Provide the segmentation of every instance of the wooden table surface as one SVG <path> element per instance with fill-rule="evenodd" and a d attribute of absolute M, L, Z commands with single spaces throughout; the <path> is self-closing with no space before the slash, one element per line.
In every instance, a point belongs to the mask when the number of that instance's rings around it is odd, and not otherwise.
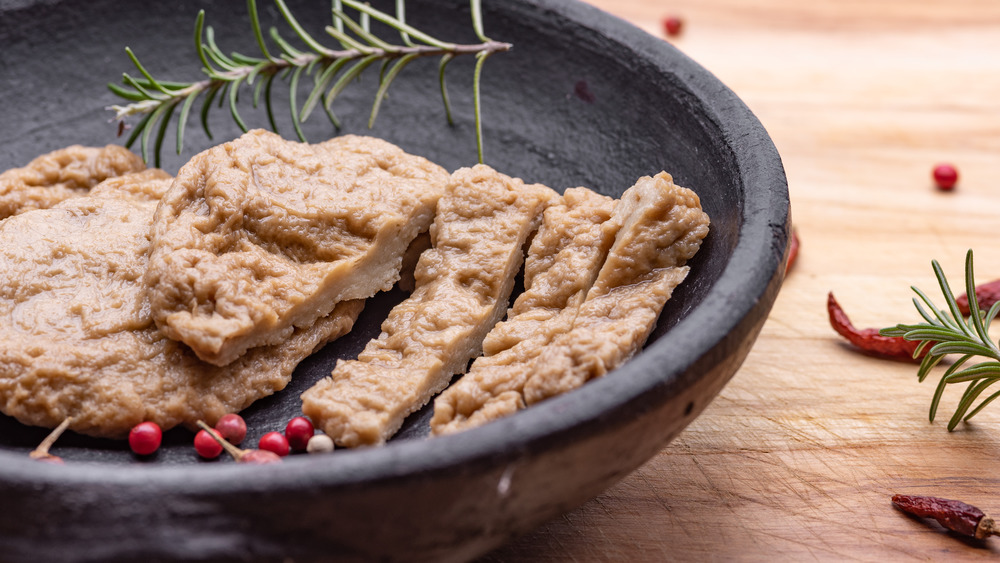
<path fill-rule="evenodd" d="M 1000 246 L 994 241 L 1000 222 L 1000 2 L 989 0 L 591 0 L 594 4 L 664 38 L 661 20 L 671 14 L 684 19 L 683 35 L 669 40 L 731 87 L 755 112 L 776 143 L 786 169 L 801 252 L 748 359 L 722 393 L 674 442 L 626 479 L 582 507 L 491 554 L 486 560 L 603 561 L 795 561 L 976 560 L 1000 557 L 1000 539 L 967 541 L 928 521 L 905 517 L 889 504 L 893 493 L 925 494 L 960 499 L 1000 516 L 1000 401 L 950 433 L 945 429 L 962 389 L 946 392 L 937 422 L 929 423 L 927 414 L 939 373 L 918 384 L 915 365 L 867 357 L 851 349 L 828 325 L 825 304 L 831 290 L 859 327 L 878 327 L 919 320 L 911 301 L 913 284 L 942 302 L 929 262 L 937 258 L 953 283 L 962 284 L 965 252 L 974 249 L 979 282 L 1000 278 Z M 949 194 L 934 189 L 929 172 L 937 161 L 953 162 L 960 170 L 959 186 Z"/>

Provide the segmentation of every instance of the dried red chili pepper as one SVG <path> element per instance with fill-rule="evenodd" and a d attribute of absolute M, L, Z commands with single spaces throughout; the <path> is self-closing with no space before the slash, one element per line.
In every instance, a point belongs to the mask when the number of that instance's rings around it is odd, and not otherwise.
<path fill-rule="evenodd" d="M 892 502 L 896 507 L 905 512 L 921 517 L 930 517 L 946 528 L 963 535 L 983 539 L 991 535 L 1000 535 L 1000 529 L 992 517 L 987 516 L 983 511 L 976 507 L 960 501 L 935 497 L 903 495 L 897 495 L 892 496 Z"/>
<path fill-rule="evenodd" d="M 920 342 L 906 340 L 902 337 L 892 337 L 880 335 L 878 329 L 871 328 L 865 329 L 856 329 L 836 300 L 831 291 L 828 296 L 828 313 L 831 326 L 843 337 L 862 350 L 885 357 L 915 361 L 913 355 Z"/>
<path fill-rule="evenodd" d="M 791 232 L 791 237 L 789 245 L 789 254 L 786 262 L 785 275 L 787 276 L 789 272 L 796 260 L 799 251 L 800 241 L 796 230 L 793 228 Z"/>
<path fill-rule="evenodd" d="M 980 309 L 986 311 L 998 301 L 1000 301 L 1000 280 L 994 280 L 994 281 L 982 284 L 975 287 L 975 292 L 978 304 Z M 966 316 L 970 314 L 969 301 L 969 297 L 966 293 L 956 298 L 956 301 L 961 312 Z"/>

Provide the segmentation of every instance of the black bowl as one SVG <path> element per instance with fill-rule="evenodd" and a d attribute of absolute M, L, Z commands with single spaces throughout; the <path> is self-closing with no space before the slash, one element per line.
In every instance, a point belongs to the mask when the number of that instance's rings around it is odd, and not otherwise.
<path fill-rule="evenodd" d="M 54 451 L 69 462 L 63 467 L 29 461 L 25 454 L 48 432 L 0 416 L 0 559 L 60 561 L 165 560 L 462 560 L 476 556 L 592 498 L 657 453 L 705 408 L 743 362 L 771 308 L 782 279 L 789 225 L 789 200 L 780 158 L 763 128 L 743 103 L 716 78 L 668 44 L 585 4 L 566 0 L 504 0 L 485 3 L 486 33 L 515 47 L 485 63 L 483 90 L 486 161 L 504 172 L 560 189 L 581 184 L 617 197 L 640 176 L 666 170 L 699 194 L 713 225 L 685 283 L 675 292 L 645 350 L 611 375 L 501 421 L 454 436 L 427 440 L 427 410 L 410 417 L 400 435 L 385 447 L 290 458 L 275 467 L 197 462 L 187 429 L 171 430 L 155 460 L 136 460 L 122 443 L 67 435 Z M 38 154 L 73 143 L 102 145 L 115 140 L 105 107 L 117 101 L 103 86 L 131 68 L 122 50 L 129 44 L 156 75 L 178 79 L 199 79 L 190 33 L 198 6 L 204 6 L 223 49 L 252 53 L 254 47 L 243 2 L 158 2 L 24 0 L 0 3 L 0 111 L 3 117 L 0 168 L 19 167 Z M 472 61 L 456 59 L 448 72 L 456 124 L 447 126 L 439 100 L 435 61 L 416 61 L 396 80 L 372 133 L 453 169 L 476 160 L 471 94 Z M 356 355 L 399 295 L 392 292 L 374 299 L 353 333 L 303 362 L 288 389 L 255 404 L 246 413 L 253 440 L 299 412 L 299 393 L 328 372 L 335 358 Z M 467 3 L 425 0 L 408 4 L 409 21 L 447 40 L 474 42 Z M 363 133 L 376 81 L 371 78 L 349 88 L 335 106 L 347 132 Z M 290 2 L 292 11 L 319 36 L 329 15 L 322 2 Z M 174 172 L 187 157 L 213 144 L 192 122 L 183 156 L 166 153 L 163 167 Z M 217 142 L 240 133 L 221 109 L 211 121 Z M 316 117 L 307 122 L 306 134 L 315 141 L 336 134 L 329 122 Z M 262 111 L 243 110 L 251 126 L 266 124 Z M 274 6 L 261 7 L 264 21 L 278 21 Z"/>

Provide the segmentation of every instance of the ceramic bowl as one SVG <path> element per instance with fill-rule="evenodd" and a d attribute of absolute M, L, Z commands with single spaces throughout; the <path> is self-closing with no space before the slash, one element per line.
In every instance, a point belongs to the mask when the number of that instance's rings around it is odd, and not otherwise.
<path fill-rule="evenodd" d="M 483 8 L 486 33 L 515 47 L 486 61 L 483 78 L 485 161 L 506 173 L 560 189 L 580 185 L 617 197 L 639 177 L 665 170 L 699 194 L 713 225 L 686 281 L 676 290 L 645 350 L 611 375 L 503 420 L 461 434 L 428 440 L 426 410 L 411 416 L 400 435 L 384 447 L 287 458 L 281 465 L 248 467 L 225 461 L 198 462 L 187 429 L 170 431 L 154 460 L 136 460 L 122 443 L 67 434 L 55 451 L 68 461 L 64 467 L 30 461 L 26 455 L 48 432 L 0 417 L 0 558 L 6 561 L 227 560 L 367 560 L 442 561 L 471 559 L 594 497 L 660 451 L 708 405 L 745 359 L 774 301 L 782 279 L 789 225 L 789 199 L 780 159 L 764 128 L 732 91 L 670 44 L 585 4 L 568 0 L 488 0 Z M 132 69 L 123 49 L 128 44 L 158 77 L 192 80 L 200 77 L 190 32 L 200 6 L 224 50 L 255 51 L 244 3 L 239 1 L 159 2 L 20 0 L 0 3 L 0 113 L 3 117 L 0 168 L 19 167 L 38 154 L 74 143 L 99 146 L 117 141 L 105 107 L 118 101 L 104 86 Z M 447 72 L 456 124 L 448 126 L 439 98 L 436 61 L 416 61 L 397 78 L 371 132 L 365 127 L 376 81 L 371 75 L 347 89 L 335 106 L 346 132 L 377 135 L 453 169 L 476 162 L 471 91 L 472 61 L 456 59 Z M 374 298 L 353 333 L 302 362 L 289 388 L 252 406 L 245 412 L 253 440 L 299 413 L 299 393 L 328 372 L 336 358 L 356 355 L 400 295 L 391 293 Z M 407 6 L 409 21 L 451 41 L 474 42 L 467 2 L 413 0 Z M 239 134 L 224 110 L 214 110 L 211 141 L 192 120 L 183 155 L 166 152 L 163 167 L 172 173 L 195 152 Z M 320 36 L 330 16 L 325 2 L 289 2 L 293 13 Z M 338 133 L 319 116 L 306 123 L 306 136 L 317 141 Z M 280 26 L 275 6 L 261 2 L 262 19 Z M 250 126 L 267 124 L 262 111 L 243 111 Z"/>

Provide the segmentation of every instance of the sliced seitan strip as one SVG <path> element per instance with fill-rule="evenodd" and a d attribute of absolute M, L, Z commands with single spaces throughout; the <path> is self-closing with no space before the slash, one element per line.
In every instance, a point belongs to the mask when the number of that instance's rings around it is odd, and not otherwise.
<path fill-rule="evenodd" d="M 124 437 L 133 425 L 149 419 L 165 429 L 181 424 L 192 427 L 199 418 L 211 423 L 225 413 L 241 410 L 254 401 L 286 386 L 296 365 L 318 347 L 350 329 L 364 302 L 347 301 L 309 328 L 296 330 L 284 344 L 254 349 L 224 368 L 201 362 L 185 345 L 167 338 L 154 326 L 142 278 L 148 263 L 149 231 L 158 196 L 170 186 L 170 179 L 161 172 L 148 171 L 110 180 L 97 186 L 86 196 L 74 198 L 45 209 L 25 212 L 0 222 L 0 277 L 5 280 L 0 289 L 0 411 L 27 424 L 52 428 L 71 415 L 71 430 L 99 437 Z"/>
<path fill-rule="evenodd" d="M 527 364 L 555 335 L 570 329 L 574 315 L 596 278 L 615 238 L 620 222 L 612 220 L 615 200 L 584 188 L 567 189 L 560 204 L 549 207 L 545 212 L 542 225 L 532 241 L 525 263 L 525 290 L 516 300 L 505 321 L 493 328 L 484 341 L 484 356 L 476 359 L 467 374 L 436 398 L 431 427 L 433 433 L 447 433 L 461 430 L 470 416 L 497 418 L 500 414 L 492 413 L 502 403 L 504 411 L 511 410 L 509 399 L 520 396 L 520 391 L 528 377 Z"/>
<path fill-rule="evenodd" d="M 477 426 L 517 411 L 531 404 L 578 387 L 590 379 L 601 376 L 624 362 L 642 347 L 654 327 L 660 312 L 674 289 L 686 276 L 688 268 L 683 264 L 695 254 L 708 231 L 708 217 L 701 209 L 697 194 L 674 185 L 669 175 L 662 173 L 653 178 L 644 177 L 622 195 L 610 224 L 620 228 L 608 257 L 582 305 L 566 308 L 541 324 L 536 335 L 499 354 L 478 359 L 466 376 L 438 398 L 431 424 L 433 434 L 446 434 Z"/>
<path fill-rule="evenodd" d="M 433 247 L 421 255 L 415 270 L 416 288 L 410 297 L 395 307 L 382 325 L 382 334 L 368 344 L 355 361 L 339 361 L 332 373 L 303 394 L 303 411 L 340 446 L 376 445 L 383 443 L 399 429 L 405 417 L 427 403 L 434 394 L 446 387 L 454 374 L 464 372 L 470 359 L 480 354 L 484 336 L 504 315 L 515 277 L 523 260 L 522 248 L 529 235 L 538 227 L 544 209 L 559 198 L 555 191 L 540 185 L 529 185 L 496 172 L 487 166 L 480 165 L 457 171 L 452 177 L 449 193 L 440 200 L 431 233 Z"/>
<path fill-rule="evenodd" d="M 529 335 L 534 333 L 539 325 L 565 308 L 580 306 L 594 281 L 612 243 L 617 230 L 609 220 L 615 203 L 613 198 L 601 195 L 586 188 L 569 188 L 563 195 L 562 203 L 546 209 L 541 227 L 532 240 L 525 263 L 524 284 L 526 289 L 515 301 L 505 320 L 490 331 L 483 343 L 484 354 L 489 356 L 510 348 Z"/>
<path fill-rule="evenodd" d="M 36 157 L 26 166 L 8 170 L 0 174 L 0 219 L 33 209 L 44 209 L 64 200 L 85 195 L 90 189 L 107 179 L 145 170 L 146 166 L 140 157 L 120 146 L 111 145 L 101 148 L 74 145 Z"/>
<path fill-rule="evenodd" d="M 205 361 L 224 366 L 252 347 L 281 343 L 298 327 L 306 327 L 331 311 L 337 302 L 368 297 L 392 287 L 399 277 L 403 253 L 414 238 L 430 226 L 436 203 L 450 178 L 443 168 L 379 139 L 347 135 L 314 146 L 287 141 L 270 132 L 256 130 L 197 155 L 182 168 L 155 215 L 151 257 L 147 278 L 154 321 L 169 337 L 185 342 Z"/>

